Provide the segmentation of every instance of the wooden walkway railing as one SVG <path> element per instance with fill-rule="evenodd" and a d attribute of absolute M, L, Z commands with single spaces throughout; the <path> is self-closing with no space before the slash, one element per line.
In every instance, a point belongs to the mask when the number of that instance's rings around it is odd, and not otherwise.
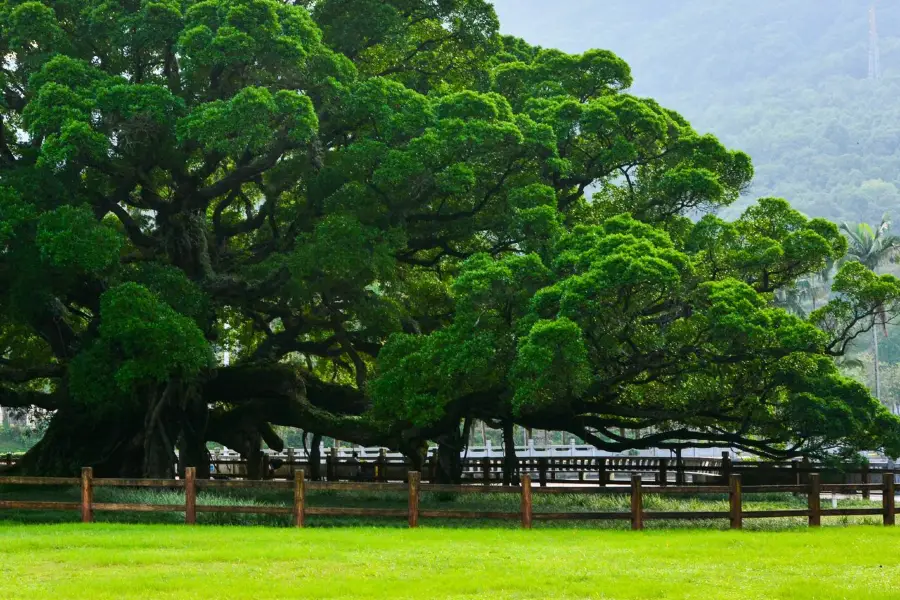
<path fill-rule="evenodd" d="M 823 483 L 862 484 L 881 483 L 887 470 L 866 464 L 827 465 L 801 461 L 778 462 L 758 461 L 733 461 L 726 455 L 719 459 L 686 457 L 680 460 L 661 458 L 633 457 L 588 457 L 518 458 L 516 476 L 527 474 L 543 488 L 551 484 L 605 486 L 626 484 L 634 474 L 641 474 L 644 480 L 651 479 L 657 486 L 719 485 L 727 485 L 731 474 L 742 474 L 746 485 L 776 484 L 791 485 L 805 485 L 811 473 L 818 473 Z M 409 471 L 414 470 L 409 462 L 381 456 L 375 461 L 354 461 L 326 455 L 318 471 L 326 482 L 405 482 Z M 463 460 L 462 482 L 493 487 L 504 479 L 503 458 L 479 458 Z M 312 470 L 306 458 L 295 458 L 291 451 L 277 468 L 271 468 L 266 456 L 261 470 L 265 478 L 293 480 L 300 469 L 310 474 Z M 242 479 L 247 477 L 247 461 L 242 459 L 212 460 L 210 478 Z M 436 482 L 438 472 L 432 455 L 423 468 L 422 481 Z M 18 457 L 8 454 L 0 458 L 0 477 L 5 468 L 14 466 Z M 870 488 L 861 487 L 863 498 L 869 499 Z"/>
<path fill-rule="evenodd" d="M 307 482 L 303 471 L 298 471 L 293 481 L 197 480 L 195 468 L 190 467 L 183 480 L 127 479 L 94 479 L 91 468 L 83 468 L 81 478 L 0 477 L 0 485 L 62 485 L 81 486 L 81 502 L 0 501 L 0 509 L 80 511 L 82 522 L 93 522 L 95 511 L 151 512 L 184 512 L 186 524 L 196 524 L 198 513 L 236 513 L 290 515 L 294 526 L 303 528 L 307 516 L 337 516 L 406 518 L 410 527 L 417 527 L 421 519 L 497 519 L 520 520 L 523 528 L 530 529 L 534 521 L 587 520 L 629 520 L 634 531 L 642 529 L 646 520 L 672 519 L 685 520 L 728 519 L 732 529 L 741 529 L 744 519 L 783 517 L 806 517 L 810 527 L 820 526 L 822 516 L 881 516 L 884 525 L 894 525 L 896 510 L 893 472 L 880 484 L 822 484 L 818 473 L 810 473 L 807 483 L 795 485 L 759 485 L 743 486 L 741 474 L 730 474 L 728 485 L 684 486 L 644 485 L 639 474 L 632 475 L 629 487 L 533 487 L 530 475 L 523 475 L 519 486 L 444 485 L 421 483 L 420 472 L 409 472 L 406 483 Z M 486 512 L 451 510 L 419 510 L 420 494 L 433 492 L 479 494 L 517 494 L 521 499 L 519 512 Z M 626 494 L 630 495 L 630 512 L 533 512 L 533 496 L 543 494 Z M 404 492 L 408 498 L 407 509 L 343 507 L 310 507 L 306 501 L 306 490 Z M 259 488 L 293 490 L 292 506 L 264 506 L 206 505 L 197 503 L 197 490 L 248 488 Z M 93 500 L 95 487 L 143 487 L 184 489 L 184 504 L 146 504 L 98 503 Z M 677 495 L 728 494 L 729 511 L 646 511 L 643 500 L 645 494 Z M 743 493 L 776 493 L 807 494 L 808 509 L 796 509 L 743 511 Z M 872 490 L 882 491 L 882 507 L 822 509 L 821 492 L 850 493 Z"/>

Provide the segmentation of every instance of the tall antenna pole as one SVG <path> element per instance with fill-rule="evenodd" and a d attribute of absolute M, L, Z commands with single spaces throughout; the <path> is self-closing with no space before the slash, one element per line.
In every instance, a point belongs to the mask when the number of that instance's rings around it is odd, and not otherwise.
<path fill-rule="evenodd" d="M 869 13 L 869 56 L 868 79 L 881 79 L 880 48 L 877 27 L 876 7 L 874 3 L 870 8 Z"/>

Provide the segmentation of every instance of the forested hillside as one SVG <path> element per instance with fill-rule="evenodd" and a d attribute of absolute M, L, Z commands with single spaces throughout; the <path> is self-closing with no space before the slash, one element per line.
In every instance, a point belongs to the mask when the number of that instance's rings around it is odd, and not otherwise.
<path fill-rule="evenodd" d="M 900 212 L 900 3 L 878 3 L 877 11 L 881 53 L 882 79 L 868 80 L 868 0 L 815 0 L 736 2 L 641 0 L 560 0 L 550 8 L 541 0 L 495 0 L 505 33 L 525 37 L 534 43 L 578 51 L 593 47 L 608 48 L 621 56 L 633 67 L 635 93 L 651 96 L 684 114 L 698 129 L 713 132 L 728 145 L 751 154 L 757 173 L 748 197 L 783 196 L 804 213 L 836 220 L 877 221 L 885 211 Z M 733 216 L 742 207 L 729 208 Z"/>

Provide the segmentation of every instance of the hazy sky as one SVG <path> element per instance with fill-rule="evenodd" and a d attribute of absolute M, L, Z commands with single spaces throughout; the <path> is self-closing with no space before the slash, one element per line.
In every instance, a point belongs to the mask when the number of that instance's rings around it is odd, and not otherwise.
<path fill-rule="evenodd" d="M 500 19 L 501 29 L 504 33 L 512 34 L 539 45 L 556 47 L 571 52 L 580 52 L 590 46 L 590 31 L 587 25 L 591 20 L 589 15 L 582 19 L 573 18 L 576 3 L 571 0 L 557 0 L 550 2 L 523 0 L 494 0 L 494 5 Z"/>
<path fill-rule="evenodd" d="M 670 3 L 682 0 L 493 0 L 500 20 L 502 32 L 520 37 L 532 44 L 557 48 L 568 52 L 579 53 L 591 48 L 609 49 L 624 58 L 632 67 L 635 78 L 634 92 L 652 94 L 659 93 L 645 72 L 644 61 L 649 59 L 650 54 L 645 44 L 648 32 L 652 32 L 654 49 L 664 48 L 671 43 L 676 43 L 680 33 L 677 29 L 658 28 L 662 16 L 670 15 L 677 23 L 677 9 Z M 672 67 L 678 64 L 677 54 L 668 62 Z"/>
<path fill-rule="evenodd" d="M 673 108 L 690 111 L 688 107 L 681 105 L 667 94 L 665 88 L 650 71 L 647 61 L 653 60 L 653 52 L 676 43 L 679 36 L 678 29 L 658 28 L 662 15 L 669 15 L 677 22 L 676 11 L 670 3 L 683 0 L 493 0 L 500 20 L 502 32 L 520 37 L 532 44 L 560 49 L 568 52 L 579 53 L 592 48 L 609 49 L 625 59 L 631 65 L 635 82 L 631 93 L 653 96 L 664 102 L 674 103 Z M 666 62 L 671 69 L 680 70 L 679 53 L 673 53 Z M 653 43 L 652 51 L 645 43 L 651 30 Z"/>
<path fill-rule="evenodd" d="M 632 93 L 651 96 L 697 120 L 707 102 L 700 95 L 720 94 L 744 83 L 769 79 L 787 87 L 798 86 L 800 90 L 818 82 L 821 76 L 842 72 L 865 78 L 868 58 L 868 0 L 679 0 L 493 0 L 503 33 L 519 36 L 532 44 L 578 53 L 594 47 L 613 51 L 631 65 L 634 82 Z M 900 63 L 900 3 L 881 3 L 878 15 L 882 41 L 883 66 L 888 69 Z"/>

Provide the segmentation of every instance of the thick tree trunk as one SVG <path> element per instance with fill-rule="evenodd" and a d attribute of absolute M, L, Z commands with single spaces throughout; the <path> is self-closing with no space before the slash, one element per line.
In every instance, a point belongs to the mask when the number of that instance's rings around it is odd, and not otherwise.
<path fill-rule="evenodd" d="M 35 475 L 77 475 L 84 466 L 94 467 L 96 476 L 171 478 L 189 466 L 195 466 L 202 477 L 208 475 L 210 464 L 205 442 L 214 441 L 234 449 L 249 460 L 251 476 L 262 477 L 261 440 L 279 451 L 283 444 L 272 429 L 271 424 L 296 427 L 320 433 L 312 443 L 317 448 L 322 434 L 363 445 L 395 448 L 410 457 L 419 470 L 424 456 L 417 443 L 433 434 L 421 431 L 405 438 L 402 431 L 384 431 L 361 415 L 367 406 L 366 397 L 354 389 L 303 379 L 297 371 L 283 364 L 258 363 L 219 369 L 203 383 L 173 380 L 158 386 L 149 386 L 102 409 L 61 398 L 45 438 L 28 453 L 17 471 Z"/>
<path fill-rule="evenodd" d="M 309 458 L 310 478 L 314 481 L 321 481 L 321 446 L 322 436 L 319 434 L 313 434 L 311 444 L 309 450 Z"/>
<path fill-rule="evenodd" d="M 410 470 L 422 473 L 428 449 L 426 442 L 422 441 L 416 443 L 407 443 L 402 450 L 410 464 Z"/>
<path fill-rule="evenodd" d="M 514 425 L 512 421 L 506 421 L 503 425 L 504 457 L 503 466 L 503 485 L 511 485 L 518 482 L 518 464 L 515 447 L 514 430 Z"/>
<path fill-rule="evenodd" d="M 443 484 L 461 484 L 463 466 L 461 456 L 468 438 L 471 422 L 467 420 L 461 433 L 458 426 L 453 428 L 445 435 L 439 436 L 437 440 L 438 444 L 436 475 L 437 482 Z"/>
<path fill-rule="evenodd" d="M 262 447 L 262 442 L 261 438 L 257 438 L 251 441 L 249 450 L 242 454 L 247 463 L 247 479 L 254 480 L 261 480 L 265 478 Z"/>
<path fill-rule="evenodd" d="M 179 476 L 184 477 L 185 467 L 195 467 L 197 476 L 201 478 L 208 478 L 210 470 L 210 456 L 207 446 L 207 428 L 209 420 L 209 407 L 199 390 L 193 386 L 188 389 L 181 407 L 180 416 L 181 430 L 178 437 L 179 464 Z"/>
<path fill-rule="evenodd" d="M 29 450 L 18 464 L 15 471 L 23 475 L 46 476 L 79 476 L 82 467 L 92 467 L 96 477 L 142 477 L 144 462 L 143 417 L 138 406 L 123 406 L 117 411 L 99 415 L 85 406 L 72 403 L 60 408 L 52 419 L 44 436 L 33 448 Z"/>

